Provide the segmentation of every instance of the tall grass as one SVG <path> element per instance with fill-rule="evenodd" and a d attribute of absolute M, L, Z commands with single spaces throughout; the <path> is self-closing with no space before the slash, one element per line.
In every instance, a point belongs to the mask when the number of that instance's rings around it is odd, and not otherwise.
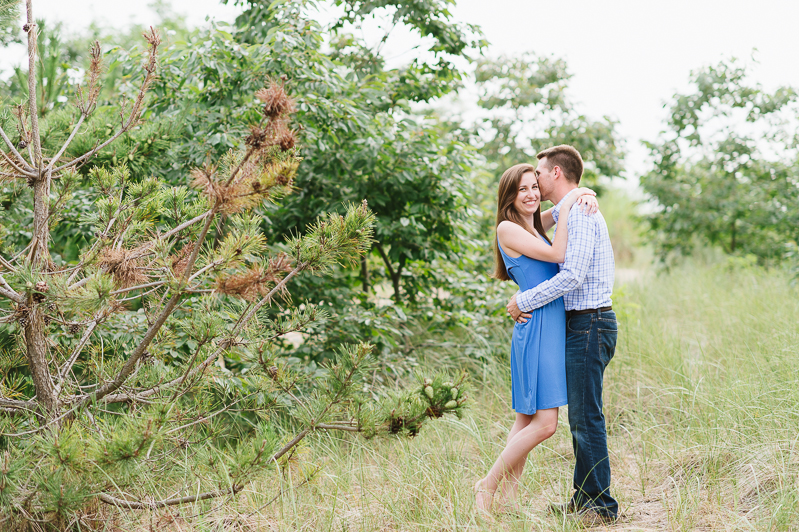
<path fill-rule="evenodd" d="M 704 528 L 715 530 L 790 530 L 799 528 L 799 450 L 797 432 L 799 425 L 799 294 L 786 273 L 723 265 L 709 266 L 685 266 L 667 275 L 625 287 L 621 300 L 621 333 L 618 353 L 607 380 L 606 413 L 621 471 L 628 471 L 632 476 L 619 482 L 632 489 L 622 492 L 633 517 L 650 512 L 658 517 L 659 523 L 677 531 Z"/>
<path fill-rule="evenodd" d="M 799 530 L 799 294 L 787 274 L 752 268 L 688 265 L 657 276 L 651 273 L 619 287 L 614 298 L 622 329 L 616 355 L 606 373 L 605 406 L 613 473 L 613 493 L 621 503 L 623 518 L 612 530 Z M 571 493 L 572 453 L 565 408 L 561 412 L 561 424 L 555 436 L 533 451 L 522 479 L 520 510 L 499 512 L 491 519 L 479 518 L 474 511 L 472 486 L 486 471 L 502 447 L 512 420 L 507 359 L 502 356 L 476 363 L 455 349 L 426 351 L 419 360 L 426 368 L 471 366 L 475 387 L 472 411 L 462 420 L 444 418 L 425 427 L 416 438 L 371 441 L 337 434 L 319 435 L 309 441 L 290 465 L 237 499 L 215 510 L 212 505 L 181 509 L 182 516 L 209 512 L 189 519 L 163 513 L 138 517 L 142 530 L 154 523 L 175 530 L 392 530 L 415 531 L 468 530 L 576 530 L 575 525 L 546 513 L 548 501 L 565 501 Z M 494 342 L 507 347 L 509 328 L 497 327 Z"/>

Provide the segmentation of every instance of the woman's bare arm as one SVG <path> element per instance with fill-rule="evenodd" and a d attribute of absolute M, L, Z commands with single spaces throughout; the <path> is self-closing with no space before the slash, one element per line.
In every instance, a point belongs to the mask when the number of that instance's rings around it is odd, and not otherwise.
<path fill-rule="evenodd" d="M 584 211 L 588 216 L 598 212 L 598 202 L 595 196 L 591 195 L 582 195 L 577 199 L 576 203 L 583 206 Z M 554 207 L 551 207 L 541 213 L 541 217 L 542 225 L 546 233 L 549 232 L 555 224 L 554 218 L 552 214 Z"/>
<path fill-rule="evenodd" d="M 570 210 L 579 198 L 585 195 L 594 195 L 594 192 L 586 188 L 580 188 L 571 192 L 562 206 L 559 216 L 561 227 L 557 232 L 551 247 L 540 238 L 533 235 L 517 224 L 509 221 L 503 221 L 497 228 L 497 238 L 506 253 L 515 253 L 546 262 L 560 263 L 564 261 L 567 244 L 568 232 L 568 215 Z"/>

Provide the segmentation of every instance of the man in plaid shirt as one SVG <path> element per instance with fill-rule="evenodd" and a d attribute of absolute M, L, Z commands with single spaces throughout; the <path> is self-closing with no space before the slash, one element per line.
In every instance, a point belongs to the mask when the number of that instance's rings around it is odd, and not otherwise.
<path fill-rule="evenodd" d="M 614 354 L 617 336 L 616 316 L 611 307 L 615 263 L 606 223 L 601 214 L 588 215 L 581 209 L 571 209 L 569 214 L 567 252 L 557 275 L 532 289 L 513 295 L 506 308 L 515 320 L 523 322 L 531 315 L 525 314 L 563 296 L 567 316 L 566 371 L 568 394 L 568 413 L 575 457 L 574 485 L 575 493 L 566 505 L 552 505 L 552 510 L 572 515 L 584 524 L 593 525 L 614 521 L 618 516 L 618 503 L 610 494 L 610 468 L 605 421 L 602 409 L 603 372 Z M 543 151 L 537 155 L 539 162 L 536 172 L 542 200 L 549 200 L 557 205 L 551 211 L 556 223 L 562 201 L 578 185 L 583 172 L 583 162 L 578 151 L 571 146 L 561 145 Z"/>

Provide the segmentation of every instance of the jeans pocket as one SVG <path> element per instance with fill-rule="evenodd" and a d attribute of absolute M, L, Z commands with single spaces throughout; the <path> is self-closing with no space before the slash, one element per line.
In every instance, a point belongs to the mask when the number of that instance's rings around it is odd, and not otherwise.
<path fill-rule="evenodd" d="M 566 322 L 567 328 L 567 333 L 572 334 L 583 334 L 587 335 L 590 334 L 593 322 L 593 319 L 581 319 L 584 317 L 580 316 L 579 318 L 567 318 Z"/>
<path fill-rule="evenodd" d="M 598 328 L 599 352 L 599 356 L 604 366 L 608 365 L 615 353 L 616 341 L 617 343 L 618 330 L 614 327 L 612 328 Z"/>

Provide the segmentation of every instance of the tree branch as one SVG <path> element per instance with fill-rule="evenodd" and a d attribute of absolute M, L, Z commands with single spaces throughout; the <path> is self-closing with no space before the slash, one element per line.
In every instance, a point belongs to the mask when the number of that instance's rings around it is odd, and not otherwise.
<path fill-rule="evenodd" d="M 378 251 L 385 264 L 388 271 L 393 280 L 395 273 L 393 267 L 389 258 L 385 252 L 383 248 L 379 242 L 375 242 L 375 247 Z"/>
<path fill-rule="evenodd" d="M 115 295 L 129 292 L 134 290 L 152 287 L 156 286 L 155 287 L 163 285 L 167 283 L 167 281 L 158 281 L 149 283 L 135 286 L 121 289 L 110 292 L 110 295 Z"/>
<path fill-rule="evenodd" d="M 161 235 L 160 234 L 161 238 L 168 238 L 180 231 L 199 221 L 204 219 L 214 213 L 214 209 L 210 209 L 204 213 L 172 229 Z"/>
<path fill-rule="evenodd" d="M 36 403 L 30 400 L 26 401 L 17 400 L 11 399 L 4 397 L 0 397 L 0 408 L 6 409 L 10 409 L 28 411 L 34 411 L 36 407 Z"/>
<path fill-rule="evenodd" d="M 86 115 L 82 113 L 76 125 L 70 135 L 57 154 L 52 159 L 47 167 L 46 171 L 52 171 L 53 167 L 63 154 L 72 141 L 86 117 Z"/>
<path fill-rule="evenodd" d="M 0 274 L 0 295 L 10 299 L 18 303 L 24 303 L 24 297 L 18 293 L 7 283 L 2 274 Z"/>
<path fill-rule="evenodd" d="M 214 268 L 220 265 L 225 261 L 222 260 L 218 260 L 210 263 L 193 274 L 188 280 L 189 283 L 195 279 L 195 278 L 204 273 L 210 269 Z"/>
<path fill-rule="evenodd" d="M 154 79 L 157 63 L 157 54 L 160 43 L 160 39 L 152 28 L 150 35 L 144 34 L 150 44 L 150 57 L 144 68 L 147 73 L 135 100 L 127 119 L 119 130 L 114 135 L 85 154 L 76 158 L 53 170 L 53 173 L 57 173 L 77 164 L 91 157 L 100 150 L 137 125 L 141 114 L 141 110 L 145 95 L 150 85 Z"/>
<path fill-rule="evenodd" d="M 153 509 L 201 501 L 227 495 L 234 495 L 243 489 L 244 486 L 240 484 L 234 484 L 232 487 L 224 490 L 211 491 L 183 497 L 151 502 L 130 501 L 114 497 L 107 494 L 100 494 L 99 498 L 103 502 L 107 504 L 129 509 Z M 315 429 L 312 427 L 308 427 L 295 436 L 292 440 L 270 457 L 266 462 L 275 462 L 298 444 L 309 433 Z"/>
<path fill-rule="evenodd" d="M 121 508 L 138 510 L 155 509 L 170 506 L 196 502 L 218 497 L 237 493 L 242 488 L 238 486 L 235 486 L 226 490 L 207 492 L 185 497 L 150 502 L 146 503 L 137 501 L 130 501 L 114 497 L 104 493 L 99 495 L 99 499 L 104 503 Z"/>
<path fill-rule="evenodd" d="M 89 325 L 70 356 L 61 369 L 58 374 L 59 383 L 59 387 L 62 388 L 61 385 L 74 364 L 76 362 L 79 355 L 84 346 L 99 323 L 99 316 L 96 317 Z"/>
<path fill-rule="evenodd" d="M 28 35 L 28 80 L 29 102 L 29 109 L 34 157 L 32 161 L 34 167 L 39 171 L 42 161 L 41 141 L 40 136 L 38 120 L 38 110 L 36 98 L 36 65 L 38 26 L 33 15 L 32 4 L 32 0 L 27 0 L 26 4 Z"/>
<path fill-rule="evenodd" d="M 109 394 L 102 399 L 103 403 L 137 402 L 154 395 L 162 391 L 166 391 L 172 387 L 179 384 L 185 380 L 191 379 L 198 373 L 205 370 L 219 355 L 227 346 L 227 344 L 224 348 L 216 350 L 210 355 L 198 366 L 185 374 L 185 375 L 172 380 L 132 394 Z"/>
<path fill-rule="evenodd" d="M 220 346 L 212 353 L 198 366 L 181 377 L 177 378 L 173 380 L 133 394 L 115 394 L 102 397 L 103 402 L 108 403 L 113 403 L 135 401 L 146 398 L 168 389 L 175 385 L 179 384 L 183 381 L 193 378 L 196 374 L 203 371 L 226 349 L 230 346 L 230 342 L 226 340 L 221 342 Z M 285 277 L 265 296 L 252 308 L 250 312 L 240 319 L 230 332 L 230 336 L 235 335 L 249 320 L 259 308 L 265 304 L 297 273 L 305 268 L 305 263 L 296 267 Z"/>
<path fill-rule="evenodd" d="M 162 310 L 155 322 L 149 328 L 141 342 L 136 348 L 131 356 L 125 363 L 115 378 L 98 389 L 93 393 L 80 400 L 78 407 L 82 407 L 90 402 L 97 401 L 120 388 L 134 370 L 138 362 L 158 332 L 179 302 L 183 295 L 182 290 L 191 271 L 203 242 L 213 220 L 213 216 L 209 216 L 203 229 L 198 238 L 191 256 L 188 261 L 184 275 L 179 288 Z"/>
<path fill-rule="evenodd" d="M 345 425 L 329 424 L 317 424 L 316 427 L 317 429 L 332 430 L 338 430 L 352 432 L 358 432 L 361 430 L 356 426 Z"/>
<path fill-rule="evenodd" d="M 13 165 L 14 165 L 16 170 L 20 171 L 29 177 L 33 177 L 37 175 L 34 170 L 27 162 L 24 158 L 16 149 L 0 125 L 0 134 L 13 154 L 16 156 L 23 166 L 23 169 L 19 169 L 5 154 L 1 149 L 0 151 L 6 160 Z"/>
<path fill-rule="evenodd" d="M 9 262 L 1 256 L 0 257 L 0 265 L 1 265 L 11 272 L 14 273 L 16 272 L 16 268 Z"/>

